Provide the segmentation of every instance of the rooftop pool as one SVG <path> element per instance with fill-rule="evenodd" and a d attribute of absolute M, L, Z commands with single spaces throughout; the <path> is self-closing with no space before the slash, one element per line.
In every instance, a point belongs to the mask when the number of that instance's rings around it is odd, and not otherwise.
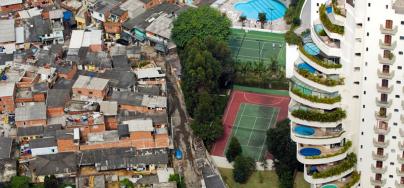
<path fill-rule="evenodd" d="M 248 0 L 250 1 L 236 3 L 234 6 L 235 9 L 242 12 L 242 15 L 245 15 L 248 19 L 253 20 L 258 20 L 258 13 L 262 12 L 266 13 L 267 21 L 272 21 L 280 18 L 284 16 L 287 8 L 286 9 L 285 5 L 277 0 Z"/>

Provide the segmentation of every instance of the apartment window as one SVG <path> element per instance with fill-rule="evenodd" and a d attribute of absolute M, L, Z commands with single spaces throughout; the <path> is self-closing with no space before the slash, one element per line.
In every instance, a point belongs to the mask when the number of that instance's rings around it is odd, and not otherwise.
<path fill-rule="evenodd" d="M 355 81 L 354 84 L 359 85 L 359 81 Z"/>
<path fill-rule="evenodd" d="M 80 94 L 83 93 L 81 91 L 77 91 L 79 95 Z"/>
<path fill-rule="evenodd" d="M 369 32 L 367 32 L 367 36 L 369 36 Z"/>
<path fill-rule="evenodd" d="M 383 166 L 383 162 L 381 161 L 376 161 L 376 167 L 378 168 L 382 168 Z"/>
<path fill-rule="evenodd" d="M 401 21 L 401 25 L 404 25 L 404 21 Z"/>
<path fill-rule="evenodd" d="M 371 7 L 371 3 L 368 3 L 368 7 Z"/>
<path fill-rule="evenodd" d="M 360 145 L 360 148 L 363 149 L 363 145 Z"/>
<path fill-rule="evenodd" d="M 366 47 L 366 51 L 368 51 L 368 47 Z"/>
<path fill-rule="evenodd" d="M 370 21 L 370 17 L 368 17 L 367 20 Z"/>
<path fill-rule="evenodd" d="M 402 68 L 402 66 L 398 66 L 397 69 L 401 70 Z"/>
<path fill-rule="evenodd" d="M 392 136 L 392 139 L 396 139 L 396 136 Z"/>
<path fill-rule="evenodd" d="M 360 96 L 356 95 L 352 97 L 358 99 L 359 97 Z"/>
<path fill-rule="evenodd" d="M 390 36 L 392 35 L 385 35 L 384 38 L 384 43 L 388 44 L 389 46 L 391 43 L 392 37 Z"/>
<path fill-rule="evenodd" d="M 378 142 L 384 142 L 385 138 L 385 136 L 383 135 L 378 135 Z"/>
<path fill-rule="evenodd" d="M 92 95 L 94 93 L 91 91 L 90 90 L 89 95 Z"/>
<path fill-rule="evenodd" d="M 393 175 L 389 175 L 389 178 L 393 178 Z"/>
<path fill-rule="evenodd" d="M 394 112 L 399 112 L 399 110 L 398 109 L 394 109 Z"/>
<path fill-rule="evenodd" d="M 382 175 L 380 174 L 376 174 L 375 177 L 376 180 L 380 181 L 382 177 Z"/>
<path fill-rule="evenodd" d="M 395 98 L 400 98 L 400 95 L 395 95 Z"/>
<path fill-rule="evenodd" d="M 364 91 L 363 94 L 366 95 L 366 91 Z"/>
<path fill-rule="evenodd" d="M 364 77 L 364 80 L 367 80 L 367 77 Z"/>
<path fill-rule="evenodd" d="M 396 81 L 397 84 L 401 84 L 401 81 L 399 80 Z"/>
<path fill-rule="evenodd" d="M 388 9 L 388 5 L 386 5 L 386 9 Z"/>
<path fill-rule="evenodd" d="M 399 55 L 403 55 L 403 52 L 401 51 L 399 51 Z"/>
<path fill-rule="evenodd" d="M 382 87 L 388 87 L 388 80 L 386 79 L 382 79 Z"/>
<path fill-rule="evenodd" d="M 404 36 L 400 36 L 400 40 L 404 40 Z"/>
<path fill-rule="evenodd" d="M 365 108 L 365 105 L 363 105 L 363 108 Z"/>

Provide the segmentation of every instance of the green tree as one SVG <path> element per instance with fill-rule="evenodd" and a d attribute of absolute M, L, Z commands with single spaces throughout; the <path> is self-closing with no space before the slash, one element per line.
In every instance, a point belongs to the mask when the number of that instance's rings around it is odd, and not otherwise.
<path fill-rule="evenodd" d="M 44 187 L 47 188 L 54 188 L 59 186 L 58 180 L 56 179 L 55 175 L 51 175 L 49 176 L 45 176 L 44 183 Z"/>
<path fill-rule="evenodd" d="M 184 177 L 179 175 L 180 174 L 171 174 L 169 177 L 169 181 L 175 181 L 177 184 L 177 188 L 184 188 L 186 187 L 184 179 Z"/>
<path fill-rule="evenodd" d="M 195 120 L 196 120 L 201 123 L 209 123 L 215 119 L 215 113 L 213 103 L 213 99 L 206 91 L 202 91 L 200 95 L 199 96 L 198 101 L 195 112 Z"/>
<path fill-rule="evenodd" d="M 243 28 L 245 26 L 245 22 L 247 19 L 248 18 L 244 15 L 240 15 L 239 20 L 239 22 L 241 22 Z"/>
<path fill-rule="evenodd" d="M 267 21 L 266 13 L 262 12 L 261 12 L 259 13 L 258 14 L 258 19 L 261 24 L 261 29 L 265 28 L 264 27 L 264 25 Z"/>
<path fill-rule="evenodd" d="M 229 144 L 228 149 L 226 152 L 226 157 L 229 162 L 230 162 L 234 161 L 236 157 L 241 155 L 242 153 L 242 149 L 240 144 L 237 138 L 236 137 L 232 137 Z"/>
<path fill-rule="evenodd" d="M 30 186 L 31 181 L 29 177 L 25 176 L 15 176 L 11 178 L 11 188 L 29 188 Z"/>
<path fill-rule="evenodd" d="M 122 186 L 126 188 L 134 188 L 134 184 L 128 179 L 126 178 L 120 181 L 120 186 Z"/>
<path fill-rule="evenodd" d="M 236 157 L 234 165 L 233 176 L 234 180 L 239 183 L 245 183 L 247 182 L 249 178 L 255 170 L 255 160 L 250 157 L 249 157 L 240 156 Z"/>
<path fill-rule="evenodd" d="M 213 143 L 219 138 L 223 136 L 224 130 L 221 122 L 220 119 L 217 119 L 207 124 L 203 124 L 196 121 L 192 122 L 191 127 L 192 128 L 195 135 L 196 135 L 203 140 L 205 144 L 208 149 L 209 150 Z"/>
<path fill-rule="evenodd" d="M 295 156 L 296 149 L 296 145 L 290 138 L 290 131 L 289 120 L 287 119 L 282 121 L 277 124 L 276 128 L 268 130 L 267 135 L 267 143 L 268 151 L 273 155 L 276 160 L 274 160 L 275 168 L 280 181 L 280 188 L 288 188 L 293 186 L 293 174 L 296 169 L 300 167 L 300 165 Z"/>
<path fill-rule="evenodd" d="M 231 22 L 226 16 L 222 14 L 217 10 L 208 6 L 202 6 L 198 8 L 191 8 L 181 13 L 178 17 L 173 23 L 172 35 L 172 39 L 179 48 L 185 47 L 186 43 L 192 39 L 196 38 L 200 40 L 204 40 L 208 36 L 214 37 L 218 40 L 227 41 L 230 31 Z"/>

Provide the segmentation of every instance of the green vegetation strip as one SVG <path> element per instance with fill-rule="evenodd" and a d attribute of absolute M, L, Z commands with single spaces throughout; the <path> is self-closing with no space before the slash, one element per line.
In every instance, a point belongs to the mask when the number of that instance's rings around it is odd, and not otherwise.
<path fill-rule="evenodd" d="M 351 169 L 355 166 L 357 161 L 356 156 L 354 153 L 350 153 L 344 160 L 335 166 L 332 167 L 324 171 L 318 172 L 319 173 L 314 173 L 312 176 L 314 179 L 325 178 L 334 176 L 339 175 Z"/>
<path fill-rule="evenodd" d="M 333 86 L 342 85 L 344 84 L 344 80 L 343 78 L 335 79 L 331 79 L 324 77 L 326 76 L 318 75 L 314 74 L 309 72 L 309 71 L 302 69 L 298 69 L 297 72 L 302 76 L 314 82 L 324 85 L 329 86 Z"/>
<path fill-rule="evenodd" d="M 331 32 L 343 35 L 344 33 L 344 27 L 342 26 L 336 25 L 331 22 L 326 14 L 325 5 L 321 5 L 319 9 L 320 19 L 325 28 Z"/>
<path fill-rule="evenodd" d="M 324 112 L 324 113 L 318 111 L 312 110 L 304 110 L 300 109 L 292 111 L 292 115 L 297 118 L 309 121 L 326 122 L 336 122 L 341 120 L 345 118 L 346 116 L 346 112 L 343 110 L 339 108 L 336 109 L 336 110 L 328 112 Z"/>
<path fill-rule="evenodd" d="M 304 55 L 315 63 L 325 68 L 330 69 L 335 69 L 340 68 L 343 66 L 340 64 L 328 63 L 316 57 L 309 54 L 305 51 L 303 46 L 301 42 L 297 43 L 299 44 L 299 51 Z"/>
<path fill-rule="evenodd" d="M 291 92 L 300 97 L 316 103 L 335 104 L 333 103 L 340 102 L 341 100 L 341 96 L 333 97 L 321 97 L 314 95 L 310 95 L 304 94 L 301 90 L 297 88 L 293 88 Z"/>
<path fill-rule="evenodd" d="M 279 182 L 278 177 L 275 172 L 276 171 L 256 171 L 253 173 L 249 179 L 245 184 L 241 184 L 234 181 L 232 169 L 219 168 L 220 173 L 224 181 L 227 185 L 228 187 L 233 188 L 279 188 Z"/>
<path fill-rule="evenodd" d="M 254 93 L 267 94 L 278 95 L 285 96 L 289 96 L 289 94 L 287 90 L 279 90 L 267 89 L 252 87 L 243 86 L 239 85 L 234 85 L 233 88 L 235 90 L 245 91 Z"/>
<path fill-rule="evenodd" d="M 353 187 L 356 183 L 358 183 L 360 179 L 360 175 L 357 171 L 353 171 L 351 175 L 351 179 L 349 181 L 344 187 L 345 188 L 349 188 Z"/>
<path fill-rule="evenodd" d="M 352 142 L 351 141 L 347 141 L 343 147 L 338 151 L 334 153 L 324 155 L 312 156 L 307 156 L 304 158 L 309 159 L 317 159 L 328 158 L 336 156 L 344 153 L 348 151 L 348 149 L 352 146 Z"/>

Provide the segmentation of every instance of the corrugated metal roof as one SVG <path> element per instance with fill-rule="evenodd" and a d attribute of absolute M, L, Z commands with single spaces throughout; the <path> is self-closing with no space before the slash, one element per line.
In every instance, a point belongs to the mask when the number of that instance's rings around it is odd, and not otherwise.
<path fill-rule="evenodd" d="M 8 42 L 12 42 L 15 41 L 15 24 L 14 19 L 9 19 L 7 20 L 0 20 L 0 26 L 1 24 L 0 31 L 0 43 Z"/>

